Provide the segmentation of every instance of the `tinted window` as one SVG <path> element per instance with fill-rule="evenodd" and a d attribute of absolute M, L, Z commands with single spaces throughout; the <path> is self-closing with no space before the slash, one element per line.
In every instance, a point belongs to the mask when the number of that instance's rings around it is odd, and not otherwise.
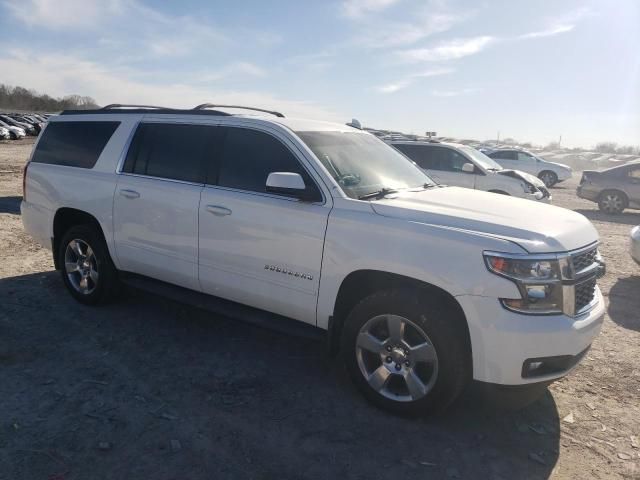
<path fill-rule="evenodd" d="M 416 145 L 398 144 L 393 146 L 406 155 L 419 166 L 424 169 L 433 169 L 434 163 L 433 147 Z"/>
<path fill-rule="evenodd" d="M 510 151 L 495 151 L 497 152 L 493 152 L 488 155 L 492 158 L 497 159 L 516 160 L 516 152 Z"/>
<path fill-rule="evenodd" d="M 471 163 L 464 156 L 452 149 L 440 147 L 436 147 L 436 164 L 433 168 L 441 171 L 458 172 L 462 172 L 462 166 L 466 163 Z"/>
<path fill-rule="evenodd" d="M 151 123 L 139 125 L 127 155 L 123 171 L 136 174 L 199 183 L 204 183 L 205 156 L 215 137 L 217 128 L 212 126 L 177 124 L 162 124 Z"/>
<path fill-rule="evenodd" d="M 270 172 L 293 172 L 301 175 L 308 189 L 313 190 L 317 195 L 316 199 L 321 200 L 321 195 L 311 178 L 288 148 L 281 142 L 269 134 L 254 130 L 238 128 L 227 128 L 224 143 L 219 159 L 219 171 L 217 184 L 221 186 L 256 192 L 266 192 L 266 181 Z"/>
<path fill-rule="evenodd" d="M 32 159 L 33 162 L 86 168 L 93 168 L 106 144 L 118 126 L 120 122 L 54 122 L 49 124 L 42 135 Z"/>
<path fill-rule="evenodd" d="M 528 161 L 532 160 L 532 156 L 530 154 L 522 152 L 518 152 L 517 155 L 518 160 L 521 161 Z"/>

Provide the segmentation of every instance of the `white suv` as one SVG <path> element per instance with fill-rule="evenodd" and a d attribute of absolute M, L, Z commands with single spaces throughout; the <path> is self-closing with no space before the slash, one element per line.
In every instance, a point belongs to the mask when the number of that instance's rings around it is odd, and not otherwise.
<path fill-rule="evenodd" d="M 525 150 L 508 148 L 491 151 L 487 155 L 499 163 L 502 167 L 520 170 L 536 176 L 542 180 L 545 184 L 549 188 L 560 182 L 570 179 L 572 175 L 572 169 L 566 165 L 554 162 L 547 161 Z"/>
<path fill-rule="evenodd" d="M 169 298 L 187 300 L 220 313 L 276 326 L 305 326 L 326 336 L 332 351 L 339 350 L 354 383 L 375 404 L 399 413 L 425 413 L 448 406 L 472 379 L 492 387 L 541 393 L 548 383 L 568 373 L 586 352 L 604 321 L 605 303 L 595 280 L 604 267 L 597 252 L 598 236 L 594 226 L 580 214 L 550 205 L 456 187 L 438 186 L 410 160 L 371 134 L 340 124 L 284 118 L 279 112 L 259 117 L 234 115 L 207 104 L 192 110 L 108 107 L 91 111 L 69 111 L 50 118 L 26 168 L 21 212 L 26 232 L 53 251 L 54 263 L 72 297 L 85 304 L 99 304 L 114 298 L 123 283 L 154 290 Z"/>
<path fill-rule="evenodd" d="M 507 170 L 478 150 L 461 144 L 423 141 L 408 141 L 392 141 L 388 143 L 399 150 L 412 160 L 432 178 L 439 183 L 486 191 L 550 203 L 551 199 L 549 191 L 541 180 L 529 174 L 515 170 Z"/>

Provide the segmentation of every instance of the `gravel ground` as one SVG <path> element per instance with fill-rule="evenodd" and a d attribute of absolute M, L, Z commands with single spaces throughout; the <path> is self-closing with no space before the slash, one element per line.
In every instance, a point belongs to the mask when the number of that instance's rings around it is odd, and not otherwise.
<path fill-rule="evenodd" d="M 507 412 L 488 407 L 479 410 L 474 394 L 468 394 L 442 418 L 414 420 L 398 418 L 372 408 L 354 391 L 338 364 L 327 357 L 321 344 L 267 331 L 148 295 L 131 294 L 116 304 L 99 308 L 80 306 L 66 293 L 48 253 L 24 234 L 20 219 L 21 169 L 31 149 L 32 140 L 0 143 L 0 439 L 0 479 L 199 479 L 222 478 L 255 479 L 288 478 L 640 478 L 640 317 L 640 271 L 627 254 L 630 226 L 640 223 L 640 214 L 631 212 L 612 218 L 599 214 L 594 205 L 574 196 L 579 174 L 553 191 L 554 203 L 589 216 L 599 230 L 609 273 L 600 283 L 609 306 L 603 330 L 583 363 L 568 377 L 552 385 L 545 397 L 520 412 Z"/>

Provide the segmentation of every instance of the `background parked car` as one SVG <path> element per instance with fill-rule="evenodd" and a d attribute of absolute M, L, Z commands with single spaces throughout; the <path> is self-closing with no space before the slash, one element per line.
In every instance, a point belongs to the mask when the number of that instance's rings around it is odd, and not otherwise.
<path fill-rule="evenodd" d="M 635 227 L 631 230 L 630 237 L 631 244 L 630 249 L 631 256 L 636 263 L 640 265 L 640 225 Z"/>
<path fill-rule="evenodd" d="M 18 127 L 0 120 L 0 127 L 6 128 L 8 130 L 10 134 L 10 138 L 14 140 L 23 138 L 27 135 L 26 134 L 25 130 L 20 127 Z"/>
<path fill-rule="evenodd" d="M 525 150 L 510 148 L 501 148 L 488 153 L 488 156 L 492 158 L 505 168 L 520 170 L 536 176 L 542 180 L 547 187 L 551 187 L 558 183 L 571 178 L 572 172 L 570 167 L 563 164 L 547 161 Z"/>
<path fill-rule="evenodd" d="M 1 114 L 0 118 L 3 122 L 13 126 L 22 128 L 28 135 L 37 135 L 36 129 L 32 125 L 22 122 L 16 120 L 7 115 Z"/>
<path fill-rule="evenodd" d="M 10 139 L 11 137 L 10 133 L 8 129 L 4 127 L 0 127 L 0 139 Z"/>
<path fill-rule="evenodd" d="M 461 144 L 423 141 L 393 140 L 389 143 L 412 160 L 431 177 L 438 182 L 444 184 L 469 188 L 547 202 L 551 200 L 549 192 L 542 181 L 532 175 L 514 170 L 506 170 L 497 163 L 476 149 Z"/>
<path fill-rule="evenodd" d="M 611 214 L 619 214 L 626 208 L 640 209 L 640 161 L 600 171 L 584 171 L 577 190 L 577 196 L 597 203 L 601 211 Z"/>

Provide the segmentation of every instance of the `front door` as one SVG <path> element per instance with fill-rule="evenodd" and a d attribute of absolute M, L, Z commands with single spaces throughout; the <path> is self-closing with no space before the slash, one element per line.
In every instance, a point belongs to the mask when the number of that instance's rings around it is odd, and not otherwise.
<path fill-rule="evenodd" d="M 329 198 L 324 199 L 317 185 L 302 165 L 293 143 L 265 131 L 236 127 L 220 127 L 224 132 L 215 170 L 203 191 L 199 211 L 199 280 L 204 292 L 313 324 L 316 324 L 316 307 L 325 232 L 331 205 Z M 315 202 L 303 202 L 293 198 L 266 193 L 266 179 L 270 172 L 292 172 L 301 174 L 308 188 L 317 193 Z"/>

